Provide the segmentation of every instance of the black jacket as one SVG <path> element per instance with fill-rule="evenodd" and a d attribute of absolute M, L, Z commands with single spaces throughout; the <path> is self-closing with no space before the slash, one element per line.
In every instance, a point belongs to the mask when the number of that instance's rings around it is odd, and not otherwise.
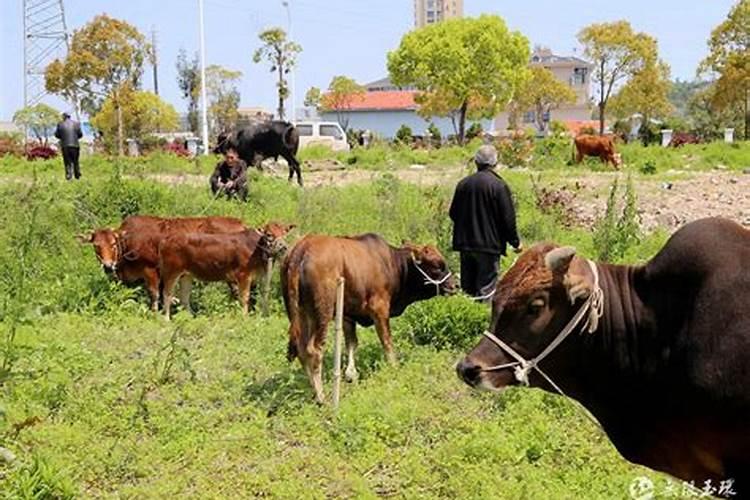
<path fill-rule="evenodd" d="M 454 224 L 453 237 L 453 249 L 457 251 L 472 251 L 492 253 L 505 255 L 507 243 L 516 248 L 520 243 L 516 228 L 516 219 L 514 206 L 510 190 L 502 178 L 492 169 L 484 169 L 462 180 L 456 188 L 450 211 L 450 216 Z"/>
<path fill-rule="evenodd" d="M 61 147 L 79 147 L 79 140 L 82 136 L 82 132 L 79 123 L 70 119 L 66 119 L 58 124 L 55 133 L 55 137 L 59 139 Z"/>

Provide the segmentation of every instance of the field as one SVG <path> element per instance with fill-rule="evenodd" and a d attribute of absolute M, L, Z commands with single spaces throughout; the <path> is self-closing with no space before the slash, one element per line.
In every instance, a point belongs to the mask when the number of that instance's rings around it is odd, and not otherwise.
<path fill-rule="evenodd" d="M 446 216 L 454 183 L 466 170 L 469 147 L 437 153 L 364 152 L 357 161 L 308 152 L 308 187 L 302 190 L 270 175 L 253 175 L 248 204 L 211 199 L 205 176 L 211 162 L 193 163 L 164 156 L 134 160 L 83 159 L 83 181 L 64 183 L 60 161 L 0 160 L 0 348 L 0 493 L 7 498 L 125 497 L 130 498 L 196 497 L 207 498 L 247 497 L 562 498 L 628 498 L 628 486 L 639 476 L 649 477 L 661 488 L 668 478 L 626 462 L 574 402 L 533 389 L 511 389 L 500 395 L 473 392 L 456 378 L 453 364 L 477 339 L 489 318 L 489 309 L 462 297 L 436 299 L 413 306 L 393 324 L 399 366 L 387 366 L 375 333 L 365 329 L 360 336 L 360 383 L 344 386 L 340 411 L 317 406 L 299 365 L 285 362 L 287 324 L 275 276 L 270 317 L 255 312 L 245 319 L 223 285 L 195 286 L 195 318 L 180 311 L 171 324 L 148 312 L 144 291 L 110 281 L 99 268 L 91 248 L 76 243 L 74 235 L 94 227 L 117 225 L 122 217 L 139 212 L 162 215 L 235 215 L 255 226 L 272 219 L 299 224 L 292 241 L 311 231 L 343 235 L 375 230 L 395 244 L 403 240 L 437 244 L 457 271 L 457 255 L 450 251 L 450 223 Z M 545 239 L 572 245 L 591 258 L 617 247 L 612 260 L 637 263 L 656 253 L 674 228 L 673 221 L 657 220 L 628 235 L 627 213 L 618 227 L 602 223 L 612 175 L 596 163 L 567 167 L 558 155 L 542 156 L 538 165 L 503 172 L 517 198 L 520 232 L 526 244 Z M 733 194 L 709 210 L 736 218 L 750 215 L 746 168 L 750 167 L 749 144 L 695 146 L 678 152 L 632 147 L 624 152 L 627 167 L 619 182 L 621 190 L 630 176 L 638 207 L 651 207 L 662 183 L 673 183 L 672 192 L 689 182 Z M 326 390 L 330 392 L 331 353 L 326 357 Z M 701 198 L 685 216 L 700 215 Z M 573 201 L 564 194 L 583 181 Z M 655 172 L 642 166 L 653 161 Z"/>

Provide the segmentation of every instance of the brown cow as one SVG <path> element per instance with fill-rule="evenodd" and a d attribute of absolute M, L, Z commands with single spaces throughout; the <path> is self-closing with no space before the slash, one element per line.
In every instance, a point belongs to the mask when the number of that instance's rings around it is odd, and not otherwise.
<path fill-rule="evenodd" d="M 576 255 L 572 248 L 544 244 L 533 247 L 506 273 L 497 287 L 489 332 L 456 368 L 468 385 L 497 390 L 523 382 L 554 392 L 563 392 L 583 404 L 598 420 L 610 439 L 626 459 L 701 485 L 706 481 L 735 481 L 735 490 L 744 498 L 750 497 L 750 293 L 750 231 L 731 221 L 715 218 L 692 222 L 676 232 L 658 254 L 645 265 L 627 266 L 594 263 Z"/>
<path fill-rule="evenodd" d="M 621 164 L 621 159 L 620 155 L 616 153 L 614 143 L 611 137 L 606 136 L 588 135 L 585 134 L 575 137 L 574 142 L 576 153 L 576 163 L 581 163 L 585 155 L 599 157 L 601 161 L 605 163 L 610 162 L 617 169 Z"/>
<path fill-rule="evenodd" d="M 159 271 L 164 284 L 164 311 L 168 320 L 171 316 L 171 301 L 176 282 L 180 281 L 181 304 L 190 312 L 190 294 L 193 276 L 207 282 L 222 281 L 236 285 L 244 314 L 248 313 L 250 290 L 253 280 L 265 270 L 265 264 L 269 258 L 273 258 L 285 250 L 284 236 L 295 226 L 275 223 L 269 223 L 260 230 L 249 229 L 239 233 L 221 234 L 179 233 L 168 236 L 159 244 Z"/>
<path fill-rule="evenodd" d="M 395 362 L 390 333 L 389 318 L 399 316 L 410 303 L 455 291 L 455 284 L 440 252 L 435 247 L 409 245 L 399 248 L 392 247 L 378 235 L 366 234 L 355 237 L 333 237 L 318 235 L 309 235 L 295 245 L 283 262 L 281 272 L 283 297 L 290 323 L 289 332 L 288 359 L 299 358 L 310 379 L 318 402 L 324 400 L 321 371 L 327 327 L 334 315 L 337 281 L 340 276 L 345 278 L 344 327 L 348 357 L 346 377 L 351 381 L 357 378 L 354 356 L 357 344 L 356 325 L 370 326 L 374 324 L 389 362 Z"/>
<path fill-rule="evenodd" d="M 158 269 L 158 247 L 161 240 L 168 235 L 181 232 L 228 233 L 242 231 L 246 228 L 240 219 L 214 216 L 208 217 L 165 218 L 152 216 L 132 216 L 125 219 L 117 229 L 99 229 L 87 234 L 77 236 L 80 242 L 92 244 L 98 259 L 106 273 L 113 274 L 124 283 L 144 282 L 151 298 L 151 307 L 155 312 L 158 308 L 160 281 Z"/>

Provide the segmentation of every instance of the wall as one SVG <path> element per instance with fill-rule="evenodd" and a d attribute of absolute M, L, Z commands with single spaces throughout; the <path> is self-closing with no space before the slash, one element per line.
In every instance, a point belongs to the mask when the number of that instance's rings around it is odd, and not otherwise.
<path fill-rule="evenodd" d="M 592 109 L 587 106 L 578 106 L 564 107 L 550 111 L 550 121 L 587 121 L 592 119 Z M 494 122 L 494 129 L 500 131 L 508 129 L 508 112 L 503 112 L 498 115 Z M 523 128 L 532 128 L 536 131 L 536 124 L 524 122 L 522 114 L 519 120 L 519 126 Z"/>
<path fill-rule="evenodd" d="M 392 138 L 403 123 L 411 127 L 413 135 L 424 135 L 430 122 L 422 118 L 413 111 L 403 110 L 405 111 L 396 110 L 392 111 L 349 111 L 349 128 L 354 129 L 369 130 L 385 138 Z M 455 134 L 451 119 L 435 117 L 431 120 L 438 128 L 444 137 Z M 325 121 L 338 121 L 336 113 L 321 113 L 321 119 Z M 493 129 L 491 120 L 481 120 L 484 131 Z M 466 129 L 472 122 L 467 120 Z"/>

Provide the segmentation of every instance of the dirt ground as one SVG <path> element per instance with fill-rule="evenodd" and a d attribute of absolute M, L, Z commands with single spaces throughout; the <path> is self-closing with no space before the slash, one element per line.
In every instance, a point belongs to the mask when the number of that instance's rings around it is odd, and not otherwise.
<path fill-rule="evenodd" d="M 647 231 L 660 227 L 670 231 L 690 221 L 709 216 L 722 216 L 738 221 L 746 226 L 750 226 L 750 173 L 715 170 L 707 172 L 670 172 L 653 179 L 641 176 L 634 179 L 642 228 Z M 551 175 L 542 174 L 540 185 L 548 189 L 562 189 L 571 192 L 571 211 L 579 224 L 589 227 L 604 212 L 609 187 L 617 173 L 590 172 L 583 175 L 577 174 L 561 178 L 558 172 Z M 381 172 L 349 168 L 335 162 L 324 161 L 305 165 L 304 179 L 306 187 L 339 186 L 367 182 L 381 174 Z M 447 167 L 429 167 L 414 165 L 408 168 L 392 171 L 400 180 L 426 186 L 441 184 L 453 185 L 468 172 L 463 166 Z M 185 183 L 195 185 L 206 184 L 207 180 L 203 176 L 189 175 L 155 175 L 150 178 L 174 185 Z M 286 166 L 278 166 L 270 174 L 286 178 Z"/>

